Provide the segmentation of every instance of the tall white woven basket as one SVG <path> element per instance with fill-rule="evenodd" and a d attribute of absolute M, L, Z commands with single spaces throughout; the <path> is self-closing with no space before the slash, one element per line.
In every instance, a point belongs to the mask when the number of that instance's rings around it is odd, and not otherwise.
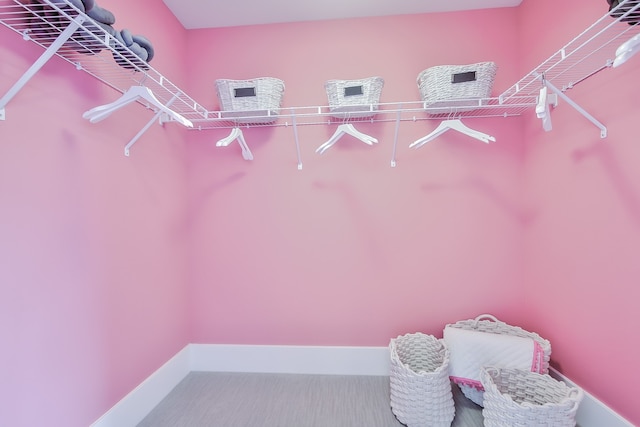
<path fill-rule="evenodd" d="M 283 80 L 271 77 L 261 77 L 256 79 L 242 80 L 219 79 L 215 81 L 218 96 L 221 106 L 221 110 L 226 112 L 221 115 L 227 118 L 231 118 L 238 123 L 248 124 L 271 123 L 277 121 L 285 87 Z"/>
<path fill-rule="evenodd" d="M 481 381 L 485 389 L 483 414 L 485 427 L 538 427 L 542 426 L 557 427 L 576 427 L 575 416 L 584 394 L 581 389 L 569 386 L 547 375 L 520 370 L 488 367 L 481 370 Z"/>
<path fill-rule="evenodd" d="M 424 70 L 418 75 L 417 84 L 424 104 L 430 114 L 452 113 L 471 111 L 478 108 L 482 104 L 482 99 L 490 97 L 497 69 L 495 62 L 483 62 L 469 65 L 445 65 L 435 66 Z"/>
<path fill-rule="evenodd" d="M 409 427 L 450 427 L 455 415 L 455 409 L 450 381 L 448 376 L 449 362 L 449 353 L 444 341 L 423 333 L 416 333 L 400 336 L 391 340 L 390 345 L 391 364 L 390 379 L 390 399 L 392 411 L 398 420 Z"/>
<path fill-rule="evenodd" d="M 468 330 L 498 334 L 505 334 L 520 337 L 533 339 L 539 344 L 543 351 L 543 360 L 539 371 L 544 374 L 548 374 L 551 354 L 551 343 L 536 333 L 527 331 L 517 326 L 513 326 L 501 321 L 490 315 L 484 314 L 474 319 L 460 321 L 447 326 Z M 464 395 L 469 399 L 478 405 L 483 406 L 483 399 L 484 391 L 475 388 L 467 385 L 460 384 L 459 386 Z"/>

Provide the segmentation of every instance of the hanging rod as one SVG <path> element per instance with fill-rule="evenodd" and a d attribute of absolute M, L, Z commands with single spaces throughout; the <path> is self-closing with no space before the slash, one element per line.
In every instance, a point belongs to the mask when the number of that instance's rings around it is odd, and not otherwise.
<path fill-rule="evenodd" d="M 510 117 L 518 116 L 535 108 L 538 100 L 536 96 L 520 96 L 512 97 L 506 101 L 499 98 L 488 98 L 451 101 L 451 107 L 443 106 L 441 101 L 437 108 L 430 108 L 421 101 L 383 103 L 373 105 L 364 105 L 357 111 L 368 110 L 375 111 L 375 115 L 371 117 L 360 117 L 350 118 L 348 113 L 342 112 L 338 113 L 332 112 L 330 106 L 314 106 L 284 107 L 279 109 L 278 119 L 266 124 L 264 119 L 273 118 L 273 114 L 264 112 L 221 111 L 209 111 L 204 119 L 197 119 L 193 120 L 195 130 L 203 130 L 221 128 L 244 127 L 278 127 L 291 125 L 295 116 L 297 126 L 314 125 L 324 125 L 348 121 L 359 122 L 383 122 L 437 120 L 442 120 L 449 117 L 464 118 Z M 462 102 L 466 107 L 459 107 Z M 250 123 L 253 118 L 257 123 Z M 226 115 L 233 116 L 232 119 Z"/>

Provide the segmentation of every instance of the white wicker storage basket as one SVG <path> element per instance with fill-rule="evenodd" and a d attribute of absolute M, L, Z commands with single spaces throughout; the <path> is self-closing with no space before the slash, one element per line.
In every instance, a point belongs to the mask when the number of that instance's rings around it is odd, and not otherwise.
<path fill-rule="evenodd" d="M 384 81 L 381 77 L 370 77 L 357 80 L 328 80 L 325 85 L 329 105 L 331 114 L 334 117 L 343 119 L 348 118 L 360 118 L 373 117 L 377 112 Z"/>
<path fill-rule="evenodd" d="M 240 80 L 220 79 L 216 80 L 217 93 L 221 106 L 221 110 L 227 112 L 222 114 L 222 117 L 234 118 L 243 117 L 234 121 L 241 123 L 271 123 L 277 120 L 283 97 L 285 86 L 282 80 L 270 77 L 263 77 L 247 80 Z"/>
<path fill-rule="evenodd" d="M 443 340 L 439 340 L 432 336 L 420 333 L 402 335 L 390 341 L 391 364 L 390 379 L 390 401 L 392 411 L 398 420 L 409 427 L 425 426 L 436 427 L 450 427 L 455 415 L 455 409 L 450 381 L 448 376 L 449 356 L 446 345 Z"/>
<path fill-rule="evenodd" d="M 482 99 L 490 97 L 497 69 L 495 62 L 483 62 L 469 65 L 447 65 L 435 66 L 424 70 L 418 75 L 417 84 L 424 104 L 430 114 L 440 114 L 450 112 L 460 112 L 471 111 L 479 107 Z"/>
<path fill-rule="evenodd" d="M 581 389 L 568 386 L 564 383 L 556 380 L 550 376 L 514 369 L 488 367 L 481 371 L 481 380 L 485 390 L 483 414 L 485 427 L 510 427 L 514 426 L 531 427 L 545 426 L 562 427 L 576 427 L 575 415 L 584 394 Z"/>
<path fill-rule="evenodd" d="M 551 355 L 551 343 L 536 333 L 527 331 L 519 327 L 510 325 L 497 319 L 493 315 L 484 314 L 479 316 L 475 319 L 459 321 L 453 324 L 447 325 L 448 327 L 461 328 L 467 330 L 477 331 L 498 334 L 506 334 L 519 337 L 530 338 L 536 341 L 543 351 L 542 363 L 537 370 L 543 374 L 547 374 L 549 370 L 549 363 Z M 480 390 L 468 385 L 463 384 L 459 384 L 460 389 L 466 397 L 478 405 L 483 406 L 483 399 L 484 391 Z"/>

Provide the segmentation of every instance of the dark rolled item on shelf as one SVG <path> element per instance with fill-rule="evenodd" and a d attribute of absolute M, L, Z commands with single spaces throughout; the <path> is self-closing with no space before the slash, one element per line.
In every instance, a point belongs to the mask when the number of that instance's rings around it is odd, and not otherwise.
<path fill-rule="evenodd" d="M 128 29 L 124 29 L 116 33 L 115 38 L 119 43 L 113 41 L 112 46 L 114 49 L 113 55 L 117 64 L 128 69 L 135 69 L 139 68 L 145 70 L 149 68 L 148 63 L 154 56 L 154 50 L 150 42 L 144 36 L 138 35 L 133 35 Z M 128 49 L 125 49 L 121 46 L 123 45 Z"/>
<path fill-rule="evenodd" d="M 52 39 L 57 37 L 64 29 L 68 25 L 69 21 L 54 8 L 48 4 L 40 0 L 33 0 L 31 10 L 33 14 L 30 21 L 31 36 L 35 39 Z M 55 4 L 58 8 L 67 12 L 73 11 L 63 0 L 52 0 L 51 3 Z M 85 12 L 85 8 L 84 3 L 80 0 L 69 0 L 69 2 L 81 12 Z"/>
<path fill-rule="evenodd" d="M 609 5 L 609 10 L 611 16 L 617 19 L 621 18 L 620 21 L 622 22 L 626 22 L 630 25 L 637 25 L 640 21 L 640 7 L 633 12 L 625 16 L 629 11 L 640 3 L 640 0 L 634 0 L 630 1 L 624 6 L 614 11 L 619 5 L 623 0 L 606 0 Z"/>
<path fill-rule="evenodd" d="M 57 37 L 70 23 L 69 18 L 47 3 L 42 0 L 32 0 L 31 5 L 32 14 L 31 23 L 32 36 L 36 39 L 52 39 Z M 95 0 L 68 0 L 68 4 L 65 0 L 50 0 L 58 9 L 74 17 L 76 10 L 85 13 L 95 7 Z M 82 53 L 96 53 L 94 48 L 88 48 L 81 41 L 85 38 L 75 33 L 73 37 L 65 43 L 65 47 L 70 48 Z M 89 27 L 91 24 L 88 20 L 85 26 Z M 93 43 L 94 47 L 98 44 Z"/>
<path fill-rule="evenodd" d="M 85 2 L 81 0 L 68 0 L 68 3 L 72 4 L 73 6 L 82 12 L 86 12 Z M 50 0 L 50 3 L 54 4 L 61 9 L 65 9 L 68 8 L 67 2 L 63 0 Z M 46 2 L 40 1 L 37 2 L 41 3 L 46 5 Z"/>
<path fill-rule="evenodd" d="M 116 21 L 115 15 L 111 12 L 101 7 L 96 4 L 91 10 L 87 11 L 87 15 L 94 20 L 101 23 L 109 25 L 114 25 Z"/>
<path fill-rule="evenodd" d="M 133 43 L 133 36 L 129 30 L 128 29 L 124 29 L 120 31 L 121 39 L 121 41 L 128 47 L 132 45 Z"/>
<path fill-rule="evenodd" d="M 112 37 L 116 37 L 117 30 L 115 30 L 112 26 L 96 21 L 90 21 L 85 21 L 84 28 L 79 29 L 65 45 L 70 47 L 80 53 L 87 54 L 97 54 L 103 50 L 106 46 L 104 42 L 105 36 L 105 32 Z"/>
<path fill-rule="evenodd" d="M 91 11 L 94 8 L 95 4 L 95 0 L 82 0 L 82 1 L 84 5 L 85 13 L 87 13 Z"/>
<path fill-rule="evenodd" d="M 149 62 L 154 58 L 155 52 L 153 47 L 150 41 L 145 37 L 141 35 L 134 35 L 132 40 L 136 43 L 147 52 L 147 57 L 146 61 Z"/>
<path fill-rule="evenodd" d="M 74 34 L 73 39 L 70 44 L 73 49 L 81 53 L 88 54 L 96 54 L 100 52 L 104 49 L 105 45 L 102 41 L 105 37 L 105 31 L 112 37 L 116 37 L 117 30 L 112 27 L 116 20 L 115 15 L 111 12 L 101 7 L 93 0 L 82 0 L 85 8 L 85 12 L 89 18 L 84 24 L 84 28 L 79 29 L 77 33 Z M 98 37 L 100 41 L 93 37 L 91 33 Z"/>
<path fill-rule="evenodd" d="M 49 2 L 55 5 L 59 8 L 63 10 L 69 9 L 67 3 L 69 3 L 81 12 L 86 13 L 90 12 L 94 8 L 95 4 L 95 0 L 49 0 Z M 34 0 L 31 2 L 35 4 L 39 3 L 48 6 L 47 3 L 41 0 Z"/>

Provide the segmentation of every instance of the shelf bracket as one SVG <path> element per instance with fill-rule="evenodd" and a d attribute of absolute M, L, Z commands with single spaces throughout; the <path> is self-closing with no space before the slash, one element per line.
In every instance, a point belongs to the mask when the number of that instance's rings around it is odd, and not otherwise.
<path fill-rule="evenodd" d="M 558 96 L 570 105 L 586 118 L 593 124 L 601 130 L 600 134 L 601 138 L 607 138 L 607 128 L 600 122 L 594 117 L 572 100 L 565 94 L 551 83 L 547 80 L 543 80 L 543 83 Z"/>
<path fill-rule="evenodd" d="M 391 163 L 391 167 L 395 168 L 397 164 L 396 159 L 397 146 L 399 129 L 401 116 L 401 110 L 400 108 L 397 112 L 396 117 L 396 122 L 394 134 L 394 141 L 393 146 Z"/>
<path fill-rule="evenodd" d="M 292 121 L 294 136 L 296 147 L 297 153 L 298 165 L 297 166 L 298 170 L 302 170 L 303 166 L 299 142 L 297 127 L 296 116 L 294 112 L 292 115 Z"/>
<path fill-rule="evenodd" d="M 154 115 L 154 117 L 142 128 L 124 148 L 124 155 L 128 157 L 130 156 L 130 149 L 149 128 L 157 121 L 162 125 L 162 115 L 165 113 L 161 110 L 158 110 Z M 175 94 L 165 106 L 168 107 L 177 99 L 179 95 Z"/>
<path fill-rule="evenodd" d="M 9 90 L 0 100 L 0 120 L 5 120 L 5 107 L 39 70 L 46 64 L 48 60 L 52 58 L 63 44 L 67 42 L 68 40 L 87 18 L 83 15 L 79 15 L 73 19 L 65 29 L 58 36 L 45 51 L 32 65 L 23 75 Z"/>

